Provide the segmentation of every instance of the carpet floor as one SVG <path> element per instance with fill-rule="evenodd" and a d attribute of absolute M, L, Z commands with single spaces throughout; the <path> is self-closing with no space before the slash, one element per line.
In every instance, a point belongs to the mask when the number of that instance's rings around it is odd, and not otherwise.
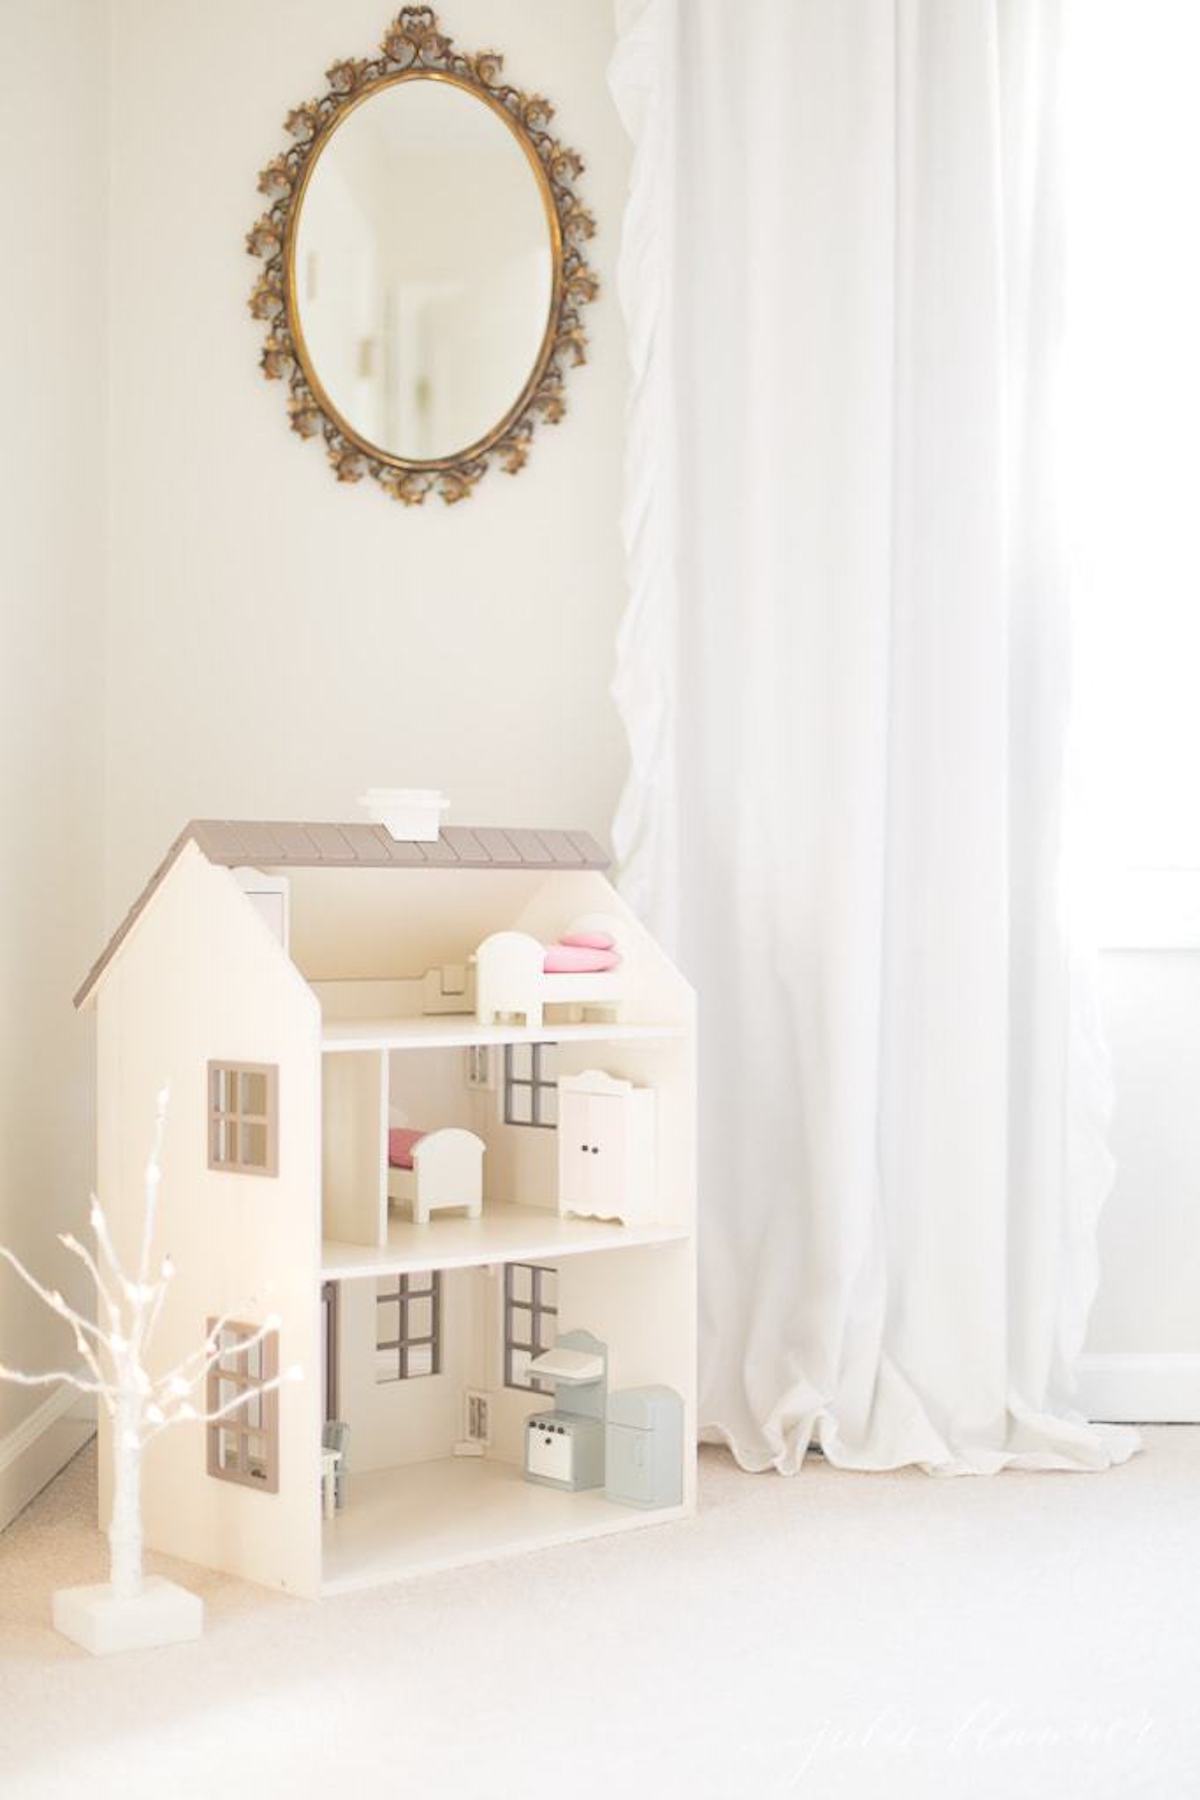
<path fill-rule="evenodd" d="M 796 1479 L 745 1475 L 716 1450 L 702 1455 L 702 1509 L 698 1519 L 310 1604 L 155 1557 L 150 1564 L 203 1594 L 207 1634 L 197 1643 L 95 1660 L 54 1634 L 47 1623 L 51 1588 L 105 1577 L 105 1547 L 95 1528 L 94 1450 L 85 1450 L 0 1539 L 0 1795 L 5 1800 L 237 1800 L 377 1794 L 480 1800 L 538 1796 L 715 1800 L 786 1796 L 1054 1800 L 1189 1800 L 1200 1794 L 1200 1428 L 1147 1430 L 1143 1456 L 1103 1475 L 1022 1475 L 940 1481 L 914 1473 L 848 1476 L 814 1461 Z"/>

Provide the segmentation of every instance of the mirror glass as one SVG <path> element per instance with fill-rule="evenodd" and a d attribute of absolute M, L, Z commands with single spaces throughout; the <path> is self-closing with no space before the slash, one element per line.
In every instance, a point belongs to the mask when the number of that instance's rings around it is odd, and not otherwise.
<path fill-rule="evenodd" d="M 383 88 L 348 113 L 317 154 L 301 205 L 295 239 L 294 298 L 311 368 L 333 407 L 358 436 L 372 446 L 407 462 L 452 457 L 491 432 L 519 399 L 539 357 L 553 299 L 553 247 L 542 188 L 521 143 L 502 117 L 476 95 L 445 81 L 416 77 Z"/>

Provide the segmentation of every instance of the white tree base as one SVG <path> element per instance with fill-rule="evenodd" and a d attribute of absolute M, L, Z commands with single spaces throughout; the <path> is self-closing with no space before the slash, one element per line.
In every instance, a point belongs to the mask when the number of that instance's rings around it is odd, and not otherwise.
<path fill-rule="evenodd" d="M 96 1656 L 196 1639 L 202 1634 L 204 1609 L 201 1598 L 159 1576 L 144 1577 L 139 1594 L 129 1598 L 117 1598 L 108 1583 L 58 1590 L 53 1594 L 52 1615 L 55 1629 Z"/>

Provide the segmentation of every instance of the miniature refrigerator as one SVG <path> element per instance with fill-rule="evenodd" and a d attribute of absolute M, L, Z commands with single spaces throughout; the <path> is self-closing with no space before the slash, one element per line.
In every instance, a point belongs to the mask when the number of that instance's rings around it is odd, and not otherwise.
<path fill-rule="evenodd" d="M 651 1508 L 682 1504 L 683 1457 L 683 1404 L 680 1395 L 666 1386 L 649 1386 L 612 1392 L 609 1397 L 606 1430 L 606 1498 L 628 1505 Z"/>

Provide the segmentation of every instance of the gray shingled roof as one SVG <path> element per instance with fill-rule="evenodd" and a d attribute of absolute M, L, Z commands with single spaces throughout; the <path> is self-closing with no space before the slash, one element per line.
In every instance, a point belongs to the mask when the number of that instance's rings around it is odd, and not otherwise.
<path fill-rule="evenodd" d="M 610 861 L 599 844 L 585 832 L 540 829 L 444 826 L 435 841 L 394 840 L 382 825 L 367 823 L 325 823 L 274 821 L 193 820 L 184 828 L 109 941 L 74 997 L 77 1009 L 87 1000 L 104 970 L 186 844 L 192 841 L 211 863 L 227 867 L 251 866 L 265 869 L 295 867 L 439 868 L 572 871 L 606 869 Z"/>

